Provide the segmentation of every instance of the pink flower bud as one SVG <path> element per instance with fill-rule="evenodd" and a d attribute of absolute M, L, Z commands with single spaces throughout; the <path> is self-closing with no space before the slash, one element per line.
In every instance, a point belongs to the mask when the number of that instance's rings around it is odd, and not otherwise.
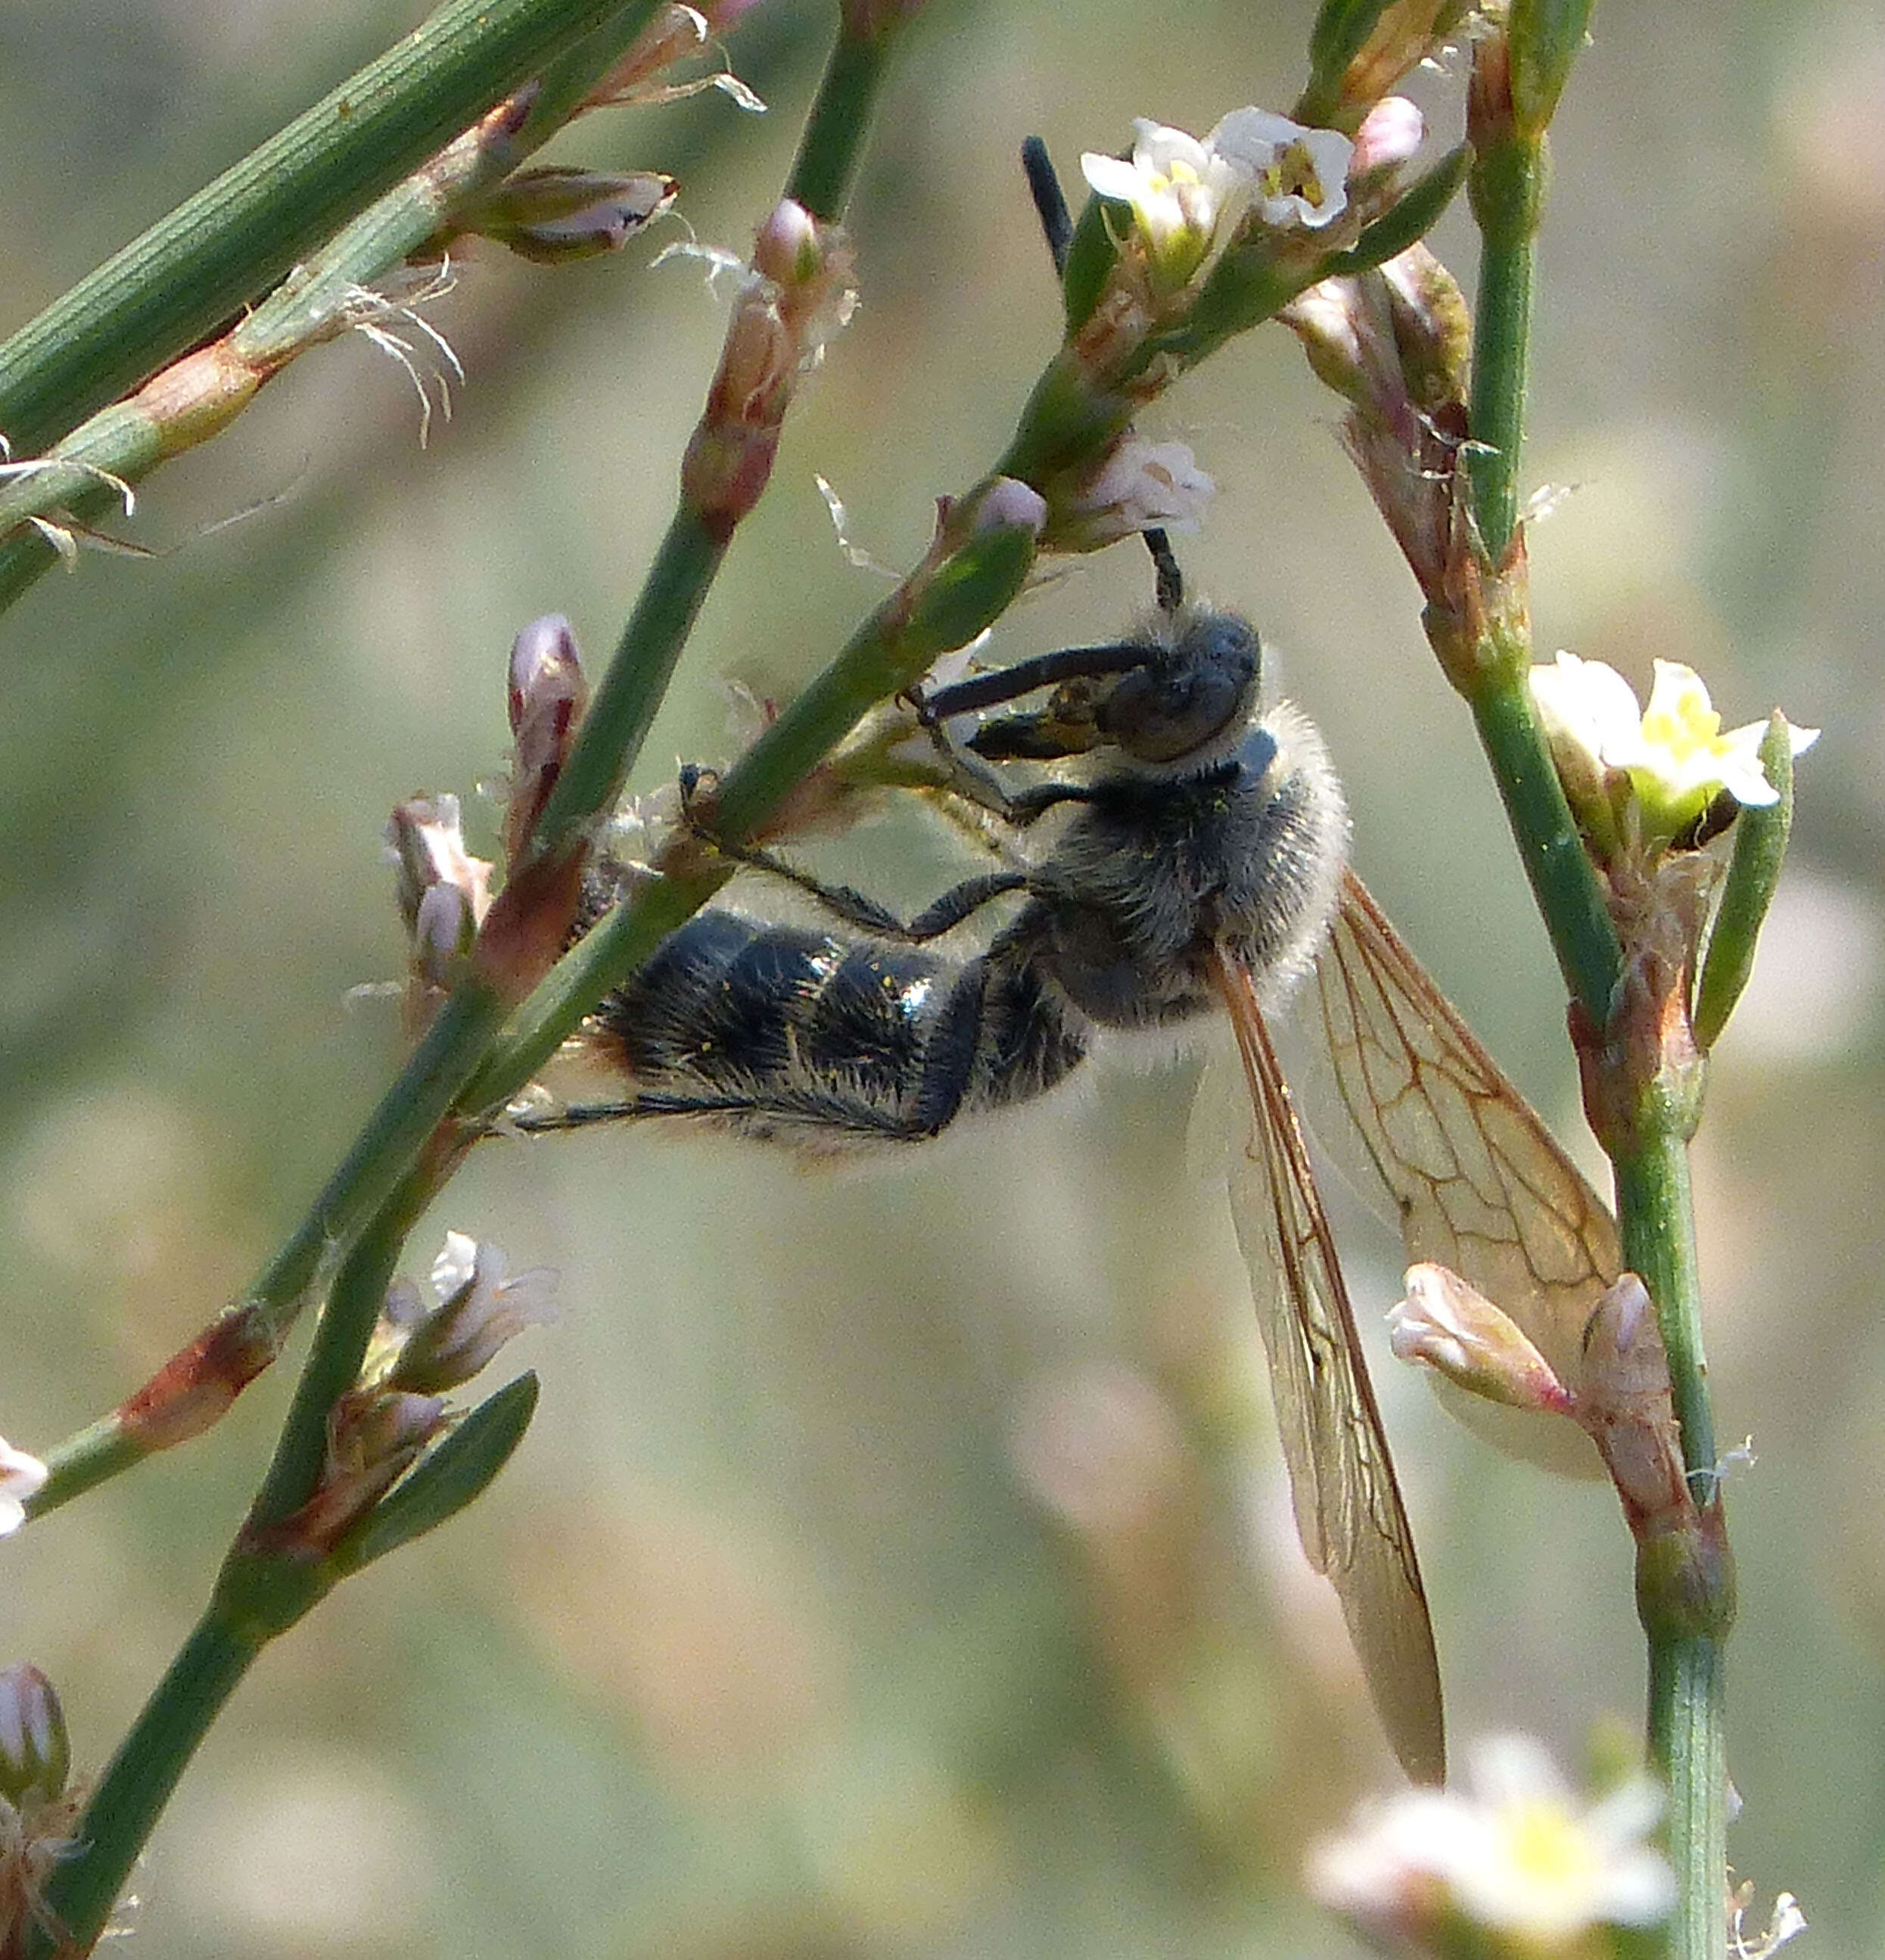
<path fill-rule="evenodd" d="M 57 1799 L 64 1790 L 70 1768 L 69 1743 L 60 1701 L 47 1675 L 30 1662 L 18 1662 L 0 1672 L 0 1795 L 17 1808 Z"/>
<path fill-rule="evenodd" d="M 1398 1359 L 1428 1364 L 1473 1394 L 1513 1407 L 1560 1414 L 1570 1413 L 1574 1399 L 1537 1350 L 1508 1316 L 1448 1268 L 1425 1262 L 1408 1269 L 1403 1278 L 1407 1295 L 1389 1312 L 1391 1348 Z"/>
<path fill-rule="evenodd" d="M 1047 523 L 1050 509 L 1045 500 L 1029 485 L 1015 479 L 999 476 L 990 483 L 974 508 L 971 527 L 975 533 L 1004 527 L 1022 527 L 1038 536 Z"/>
<path fill-rule="evenodd" d="M 1350 181 L 1405 164 L 1414 157 L 1426 135 L 1424 118 L 1417 107 L 1407 98 L 1391 95 L 1378 102 L 1370 110 L 1356 132 L 1349 169 Z"/>

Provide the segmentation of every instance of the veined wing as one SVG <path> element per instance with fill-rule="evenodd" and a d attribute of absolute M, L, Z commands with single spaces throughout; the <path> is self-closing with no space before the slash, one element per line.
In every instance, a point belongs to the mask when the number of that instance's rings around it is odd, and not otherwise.
<path fill-rule="evenodd" d="M 1219 948 L 1213 951 L 1214 978 L 1227 1007 L 1251 1095 L 1255 1131 L 1231 1179 L 1232 1212 L 1251 1278 L 1299 1535 L 1311 1563 L 1332 1580 L 1383 1725 L 1404 1768 L 1416 1780 L 1438 1783 L 1445 1776 L 1444 1730 L 1437 1659 L 1414 1547 L 1337 1254 L 1290 1097 L 1248 971 Z"/>
<path fill-rule="evenodd" d="M 1578 1382 L 1583 1329 L 1601 1295 L 1623 1269 L 1616 1226 L 1603 1201 L 1403 943 L 1359 879 L 1346 871 L 1338 914 L 1318 973 L 1331 1057 L 1344 1098 L 1381 1179 L 1395 1201 L 1408 1262 L 1434 1261 L 1449 1267 L 1512 1317 L 1569 1385 Z M 1595 1474 L 1601 1466 L 1588 1443 L 1572 1426 L 1521 1417 L 1496 1432 L 1496 1440 L 1556 1467 Z"/>

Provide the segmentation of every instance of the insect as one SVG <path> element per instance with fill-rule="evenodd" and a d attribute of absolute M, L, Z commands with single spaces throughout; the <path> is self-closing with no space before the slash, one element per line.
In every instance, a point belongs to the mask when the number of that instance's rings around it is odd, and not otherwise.
<path fill-rule="evenodd" d="M 852 889 L 824 885 L 764 851 L 741 859 L 809 895 L 831 920 L 825 928 L 772 924 L 711 907 L 676 931 L 593 1020 L 585 1044 L 626 1087 L 619 1098 L 523 1117 L 524 1130 L 561 1129 L 617 1118 L 689 1118 L 812 1147 L 922 1142 L 965 1115 L 997 1111 L 1051 1090 L 1108 1039 L 1228 1014 L 1249 1090 L 1254 1133 L 1232 1172 L 1233 1211 L 1254 1286 L 1299 1530 L 1310 1562 L 1332 1579 L 1387 1732 L 1410 1775 L 1438 1780 L 1445 1751 L 1437 1660 L 1413 1544 L 1337 1252 L 1267 1018 L 1312 972 L 1340 1085 L 1400 1217 L 1409 1257 L 1446 1263 L 1508 1309 L 1559 1368 L 1574 1365 L 1578 1332 L 1620 1262 L 1613 1224 L 1596 1195 L 1411 956 L 1346 864 L 1348 815 L 1320 735 L 1294 708 L 1261 705 L 1258 636 L 1238 615 L 1186 605 L 1169 552 L 1160 561 L 1161 606 L 1141 631 L 1116 644 L 1060 651 L 927 692 L 918 707 L 949 755 L 956 790 L 1019 842 L 1057 812 L 1057 832 L 1027 861 L 962 882 L 907 921 Z M 951 957 L 931 943 L 1003 899 L 1014 908 L 971 957 Z M 963 743 L 947 734 L 960 717 L 1009 706 L 1049 688 L 1046 706 L 984 718 Z M 1066 765 L 1012 789 L 997 763 Z"/>

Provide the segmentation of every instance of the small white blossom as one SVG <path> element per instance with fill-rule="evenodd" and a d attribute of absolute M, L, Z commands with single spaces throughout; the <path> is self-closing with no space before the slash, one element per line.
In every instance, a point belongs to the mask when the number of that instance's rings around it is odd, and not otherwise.
<path fill-rule="evenodd" d="M 1189 447 L 1181 443 L 1152 444 L 1130 434 L 1114 445 L 1097 472 L 1071 501 L 1080 536 L 1095 542 L 1108 541 L 1157 526 L 1187 530 L 1196 529 L 1216 488 L 1213 479 L 1200 469 Z"/>
<path fill-rule="evenodd" d="M 1386 1945 L 1428 1945 L 1442 1927 L 1463 1918 L 1490 1936 L 1486 1950 L 1543 1955 L 1578 1950 L 1583 1936 L 1599 1925 L 1645 1928 L 1664 1920 L 1675 1902 L 1674 1878 L 1664 1858 L 1647 1841 L 1661 1813 L 1661 1793 L 1647 1776 L 1633 1776 L 1591 1806 L 1578 1802 L 1540 1745 L 1527 1737 L 1492 1738 L 1472 1753 L 1462 1791 L 1408 1790 L 1367 1809 L 1344 1835 L 1324 1841 L 1312 1855 L 1308 1882 L 1319 1898 Z"/>
<path fill-rule="evenodd" d="M 460 1385 L 477 1374 L 504 1344 L 528 1326 L 553 1321 L 555 1274 L 548 1268 L 535 1268 L 507 1278 L 505 1255 L 495 1245 L 449 1231 L 430 1277 L 439 1305 L 423 1313 L 408 1283 L 399 1283 L 389 1290 L 383 1317 L 407 1335 L 386 1378 L 389 1386 L 434 1395 Z"/>
<path fill-rule="evenodd" d="M 1153 266 L 1165 282 L 1174 287 L 1184 285 L 1233 226 L 1248 202 L 1251 173 L 1242 164 L 1216 153 L 1210 138 L 1201 142 L 1185 132 L 1141 118 L 1135 121 L 1136 139 L 1130 161 L 1092 153 L 1082 154 L 1082 170 L 1089 186 L 1099 196 L 1130 204 Z"/>
<path fill-rule="evenodd" d="M 1561 651 L 1553 666 L 1532 668 L 1531 689 L 1573 803 L 1601 791 L 1606 775 L 1626 774 L 1642 814 L 1645 835 L 1666 838 L 1680 832 L 1724 789 L 1744 806 L 1759 807 L 1774 803 L 1779 794 L 1766 778 L 1758 755 L 1768 724 L 1756 721 L 1723 733 L 1705 686 L 1692 668 L 1658 660 L 1649 705 L 1641 710 L 1629 684 L 1610 667 Z M 1791 728 L 1792 753 L 1801 754 L 1817 739 L 1817 730 Z"/>
<path fill-rule="evenodd" d="M 39 1459 L 12 1446 L 0 1437 L 0 1535 L 9 1535 L 18 1529 L 26 1517 L 24 1506 L 46 1485 L 49 1473 L 46 1465 Z"/>
<path fill-rule="evenodd" d="M 1254 186 L 1259 215 L 1265 224 L 1277 228 L 1324 228 L 1342 214 L 1347 204 L 1346 183 L 1354 145 L 1338 131 L 1301 126 L 1279 114 L 1252 107 L 1235 110 L 1219 121 L 1207 140 L 1213 151 L 1247 173 Z"/>

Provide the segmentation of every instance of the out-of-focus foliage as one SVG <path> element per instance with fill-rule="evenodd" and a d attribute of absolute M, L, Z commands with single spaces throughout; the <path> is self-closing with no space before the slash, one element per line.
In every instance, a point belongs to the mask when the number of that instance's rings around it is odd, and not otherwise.
<path fill-rule="evenodd" d="M 544 1406 L 512 1468 L 469 1517 L 332 1599 L 272 1656 L 219 1729 L 160 1831 L 138 1886 L 148 1950 L 175 1955 L 735 1957 L 1337 1952 L 1343 1938 L 1298 1901 L 1308 1838 L 1388 1771 L 1331 1609 L 1299 1568 L 1222 1200 L 1187 1150 L 1188 1068 L 1095 1086 L 908 1159 L 832 1176 L 709 1140 L 596 1133 L 484 1147 L 455 1184 L 410 1269 L 448 1223 L 562 1271 L 559 1326 L 531 1338 Z M 155 558 L 90 556 L 0 622 L 2 1430 L 49 1442 L 123 1392 L 196 1328 L 305 1205 L 396 1058 L 396 1004 L 349 990 L 395 977 L 402 957 L 377 834 L 402 797 L 500 771 L 504 655 L 526 619 L 567 612 L 598 663 L 670 506 L 723 317 L 695 270 L 651 247 L 552 273 L 492 252 L 430 314 L 469 378 L 421 451 L 411 384 L 363 341 L 322 352 L 279 383 L 232 434 L 153 481 L 135 535 Z M 1750 996 L 1720 1051 L 1697 1155 L 1713 1378 L 1723 1433 L 1753 1430 L 1759 1462 L 1731 1488 L 1740 1563 L 1731 1761 L 1747 1807 L 1731 1847 L 1738 1869 L 1800 1895 L 1818 1955 L 1875 1952 L 1884 1917 L 1885 1351 L 1875 1331 L 1885 1052 L 1885 33 L 1875 8 L 1845 0 L 1797 10 L 1680 1 L 1597 14 L 1555 134 L 1529 476 L 1576 485 L 1531 539 L 1541 652 L 1564 644 L 1645 681 L 1652 657 L 1690 661 L 1732 721 L 1783 702 L 1827 731 L 1801 771 L 1788 877 Z M 1204 128 L 1300 85 L 1306 4 L 1135 8 L 936 0 L 910 37 L 854 211 L 864 305 L 790 427 L 766 503 L 742 536 L 647 753 L 713 759 L 732 741 L 724 688 L 777 697 L 816 670 L 882 588 L 835 549 L 815 471 L 849 506 L 853 531 L 881 559 L 920 551 L 936 493 L 965 485 L 998 453 L 1059 309 L 1013 158 L 1038 132 L 1069 167 L 1127 139 L 1135 115 Z M 1425 653 L 1413 588 L 1330 434 L 1331 399 L 1280 332 L 1235 347 L 1187 383 L 1151 433 L 1187 439 L 1221 493 L 1203 536 L 1182 542 L 1197 588 L 1251 612 L 1321 723 L 1352 789 L 1361 868 L 1522 1080 L 1574 1124 L 1558 991 L 1463 715 Z M 412 22 L 408 9 L 264 0 L 14 9 L 0 23 L 0 291 L 8 329 Z M 1381 1363 L 1457 1723 L 1543 1729 L 1574 1755 L 1594 1717 L 1641 1704 L 1629 1549 L 1612 1498 L 1490 1459 Z M 7 1546 L 0 1658 L 30 1657 L 56 1680 L 76 1758 L 101 1758 L 189 1619 L 250 1487 L 285 1384 L 265 1381 L 221 1432 L 137 1473 Z M 739 73 L 774 106 L 762 120 L 713 97 L 589 123 L 555 154 L 681 178 L 701 239 L 741 250 L 777 192 L 828 28 L 807 0 L 767 0 L 734 43 Z M 1149 596 L 1142 559 L 1086 563 L 1011 616 L 1008 651 L 1104 635 Z M 954 861 L 933 835 L 886 829 L 850 840 L 845 874 L 909 899 L 936 889 Z M 1394 1291 L 1384 1236 L 1349 1220 L 1359 1297 L 1384 1308 Z M 1467 271 L 1470 235 L 1457 214 L 1435 241 Z"/>

